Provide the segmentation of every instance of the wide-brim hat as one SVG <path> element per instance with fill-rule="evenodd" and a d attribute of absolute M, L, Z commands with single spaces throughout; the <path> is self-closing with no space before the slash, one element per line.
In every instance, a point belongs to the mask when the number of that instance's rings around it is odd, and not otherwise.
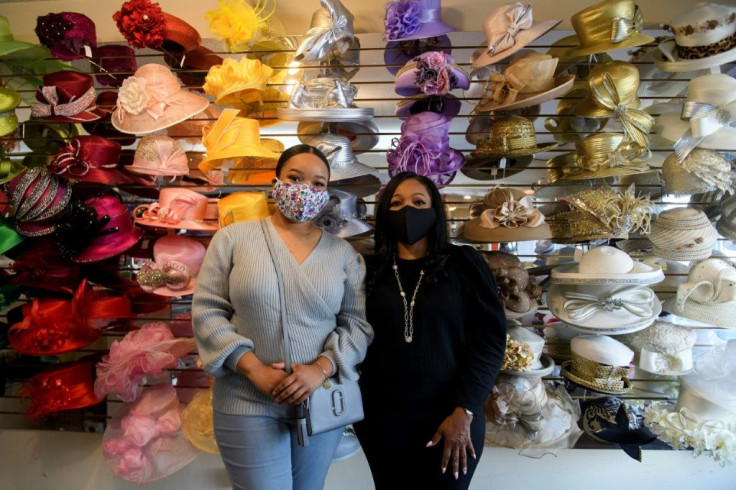
<path fill-rule="evenodd" d="M 360 121 L 343 121 L 332 123 L 335 134 L 346 136 L 350 139 L 354 154 L 367 151 L 375 147 L 379 140 L 379 129 L 371 119 Z M 302 143 L 306 143 L 306 139 L 323 133 L 323 125 L 322 121 L 300 121 L 297 126 L 297 135 Z"/>
<path fill-rule="evenodd" d="M 488 45 L 479 45 L 471 56 L 471 67 L 476 68 L 494 64 L 514 54 L 525 47 L 530 43 L 553 29 L 561 23 L 561 20 L 546 20 L 544 21 L 534 22 L 530 28 L 520 30 L 513 36 L 514 44 L 509 48 L 492 55 L 488 53 Z"/>
<path fill-rule="evenodd" d="M 403 41 L 391 41 L 386 44 L 384 52 L 384 62 L 388 71 L 394 75 L 407 63 L 423 52 L 432 51 L 439 51 L 450 55 L 453 47 L 447 34 L 435 37 Z"/>
<path fill-rule="evenodd" d="M 184 229 L 194 231 L 214 232 L 219 228 L 218 223 L 218 214 L 217 203 L 218 199 L 211 197 L 208 201 L 204 219 L 200 222 L 189 220 L 177 223 L 169 223 L 143 216 L 134 216 L 134 220 L 136 224 L 157 228 L 172 229 Z"/>
<path fill-rule="evenodd" d="M 373 108 L 365 108 L 353 107 L 349 108 L 339 107 L 331 107 L 329 108 L 278 108 L 276 113 L 279 119 L 290 121 L 340 122 L 345 122 L 361 120 L 370 120 L 373 116 Z"/>
<path fill-rule="evenodd" d="M 453 94 L 446 94 L 442 96 L 430 96 L 424 95 L 408 97 L 396 103 L 395 116 L 400 118 L 404 118 L 418 113 L 427 111 L 440 113 L 450 117 L 458 115 L 461 109 L 462 102 Z"/>
<path fill-rule="evenodd" d="M 690 130 L 690 122 L 686 121 L 681 118 L 681 112 L 668 112 L 656 117 L 653 130 L 656 135 L 670 142 L 675 142 L 687 132 Z M 702 138 L 698 143 L 698 147 L 712 150 L 731 151 L 736 150 L 736 127 L 724 125 L 714 132 Z"/>
<path fill-rule="evenodd" d="M 411 40 L 441 36 L 456 30 L 441 20 L 441 0 L 398 0 L 387 4 L 384 16 L 384 23 L 391 20 L 408 22 L 415 30 L 409 34 L 402 32 L 397 35 L 393 35 L 387 28 L 384 34 L 385 41 L 396 41 Z M 395 12 L 395 8 L 400 6 L 412 6 L 412 16 L 407 12 Z"/>
<path fill-rule="evenodd" d="M 441 52 L 430 51 L 420 54 L 413 59 L 408 61 L 397 73 L 394 84 L 395 91 L 398 95 L 405 96 L 410 96 L 424 93 L 423 83 L 418 85 L 417 82 L 419 67 L 418 63 L 426 61 L 426 59 L 432 56 L 441 56 L 445 63 L 444 67 L 450 80 L 455 79 L 454 85 L 451 81 L 448 84 L 447 90 L 460 89 L 465 89 L 469 88 L 470 82 L 469 77 L 465 70 L 455 63 L 454 57 Z"/>
<path fill-rule="evenodd" d="M 736 47 L 724 52 L 697 59 L 684 59 L 679 56 L 676 43 L 674 39 L 668 39 L 658 45 L 659 49 L 653 52 L 652 58 L 656 66 L 663 71 L 677 73 L 699 71 L 721 66 L 736 60 Z M 672 58 L 665 56 L 666 51 Z"/>
<path fill-rule="evenodd" d="M 468 240 L 479 242 L 496 243 L 502 243 L 549 239 L 553 236 L 548 224 L 544 223 L 535 227 L 523 227 L 511 228 L 499 227 L 491 229 L 481 226 L 481 222 L 480 218 L 473 218 L 464 223 L 462 235 Z"/>
<path fill-rule="evenodd" d="M 572 365 L 575 360 L 576 356 L 573 352 L 573 360 L 565 361 L 561 364 L 560 371 L 563 377 L 582 387 L 604 394 L 621 395 L 628 393 L 633 386 L 631 380 L 627 377 L 618 377 L 613 380 L 616 384 L 616 387 L 608 386 L 607 381 L 606 372 L 618 367 L 595 363 L 599 366 L 602 376 L 595 376 L 597 373 L 595 369 L 590 369 L 579 375 L 574 372 Z"/>
<path fill-rule="evenodd" d="M 562 75 L 554 78 L 554 86 L 549 90 L 542 92 L 519 94 L 514 102 L 504 103 L 498 103 L 491 100 L 487 103 L 482 105 L 479 103 L 475 110 L 482 111 L 497 111 L 517 109 L 536 105 L 565 95 L 573 86 L 575 79 L 575 75 Z"/>
<path fill-rule="evenodd" d="M 659 166 L 664 159 L 664 155 L 660 153 L 652 153 L 647 160 L 641 162 L 644 166 L 637 167 L 624 165 L 622 166 L 599 168 L 595 170 L 588 170 L 580 169 L 570 173 L 565 173 L 563 169 L 576 169 L 578 154 L 575 151 L 554 156 L 546 162 L 548 169 L 548 178 L 553 183 L 560 181 L 571 181 L 592 180 L 600 182 L 598 179 L 639 175 L 656 173 L 658 168 L 650 168 Z"/>
<path fill-rule="evenodd" d="M 213 394 L 211 389 L 200 389 L 194 396 L 182 412 L 183 430 L 186 437 L 189 442 L 200 451 L 211 454 L 220 454 L 214 434 L 212 399 Z"/>
<path fill-rule="evenodd" d="M 625 285 L 648 285 L 655 284 L 664 280 L 664 274 L 661 268 L 633 259 L 624 251 L 608 246 L 599 246 L 591 249 L 582 256 L 578 263 L 557 265 L 550 273 L 551 282 L 556 284 L 601 286 L 610 285 L 620 286 Z"/>
<path fill-rule="evenodd" d="M 523 155 L 516 157 L 503 157 L 487 155 L 477 155 L 472 152 L 466 156 L 466 163 L 460 170 L 465 176 L 474 180 L 483 181 L 501 179 L 513 176 L 525 170 L 531 164 L 534 159 L 533 154 Z M 500 167 L 503 159 L 503 168 Z"/>

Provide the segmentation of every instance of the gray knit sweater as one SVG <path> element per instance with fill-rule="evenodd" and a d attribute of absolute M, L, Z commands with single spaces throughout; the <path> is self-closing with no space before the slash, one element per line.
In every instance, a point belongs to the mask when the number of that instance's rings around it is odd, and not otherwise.
<path fill-rule="evenodd" d="M 251 349 L 264 364 L 283 361 L 283 343 L 280 319 L 278 284 L 274 267 L 259 221 L 233 223 L 215 233 L 208 247 L 204 261 L 198 275 L 192 306 L 193 328 L 200 358 L 206 372 L 216 377 L 213 396 L 213 409 L 225 413 L 283 417 L 292 413 L 288 406 L 279 405 L 258 390 L 236 370 L 239 358 Z M 267 229 L 271 236 L 285 284 L 286 316 L 293 363 L 311 363 L 321 354 L 330 359 L 340 376 L 354 380 L 358 378 L 356 367 L 364 358 L 368 346 L 373 338 L 373 330 L 366 320 L 364 290 L 365 266 L 362 257 L 344 240 L 323 231 L 320 241 L 304 262 L 300 266 L 282 241 L 273 226 L 270 218 L 266 218 Z"/>

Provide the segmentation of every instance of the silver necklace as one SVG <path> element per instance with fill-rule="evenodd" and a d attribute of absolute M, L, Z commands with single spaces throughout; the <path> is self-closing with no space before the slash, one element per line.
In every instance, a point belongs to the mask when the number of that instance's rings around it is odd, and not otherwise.
<path fill-rule="evenodd" d="M 407 303 L 406 294 L 402 286 L 395 257 L 393 258 L 393 268 L 401 297 L 403 302 L 404 312 L 404 330 L 403 332 L 404 338 L 407 343 L 411 343 L 413 339 L 414 328 L 413 327 L 413 314 L 415 303 L 415 299 L 419 289 L 424 274 L 424 270 L 420 270 L 420 274 L 410 303 Z"/>

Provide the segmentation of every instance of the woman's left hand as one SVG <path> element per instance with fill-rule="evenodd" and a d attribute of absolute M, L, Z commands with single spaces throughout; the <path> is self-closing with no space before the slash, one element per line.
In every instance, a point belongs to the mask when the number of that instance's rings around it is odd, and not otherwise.
<path fill-rule="evenodd" d="M 276 403 L 299 404 L 306 400 L 324 381 L 324 375 L 322 370 L 318 365 L 310 364 L 302 364 L 292 363 L 292 373 L 279 383 L 273 390 L 271 395 Z M 284 369 L 284 362 L 272 363 L 271 366 L 277 369 Z"/>
<path fill-rule="evenodd" d="M 452 469 L 455 479 L 458 479 L 460 470 L 462 470 L 463 474 L 467 474 L 467 461 L 468 453 L 474 460 L 476 457 L 470 434 L 470 425 L 472 421 L 473 415 L 468 414 L 462 407 L 456 407 L 452 414 L 445 419 L 441 424 L 431 440 L 427 443 L 426 447 L 431 447 L 436 445 L 442 440 L 444 440 L 444 447 L 441 464 L 441 469 L 443 474 L 445 473 L 449 463 L 452 462 Z"/>

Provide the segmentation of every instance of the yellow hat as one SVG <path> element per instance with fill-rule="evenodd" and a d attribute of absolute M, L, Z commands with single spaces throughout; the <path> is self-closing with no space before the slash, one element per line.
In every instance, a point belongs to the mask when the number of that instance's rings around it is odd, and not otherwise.
<path fill-rule="evenodd" d="M 264 192 L 256 191 L 239 191 L 222 198 L 217 203 L 218 209 L 219 223 L 221 228 L 236 222 L 258 220 L 263 219 L 271 215 L 266 196 Z"/>
<path fill-rule="evenodd" d="M 219 454 L 219 452 L 214 435 L 213 420 L 212 397 L 212 388 L 208 388 L 200 391 L 194 396 L 182 413 L 183 431 L 186 438 L 194 447 L 204 452 L 212 454 Z"/>
<path fill-rule="evenodd" d="M 15 131 L 18 126 L 18 118 L 15 112 L 15 110 L 20 103 L 21 99 L 20 95 L 14 90 L 8 88 L 0 87 L 0 136 L 5 136 Z"/>
<path fill-rule="evenodd" d="M 215 97 L 215 104 L 223 106 L 230 106 L 240 109 L 253 102 L 262 103 L 262 94 L 272 74 L 272 69 L 260 61 L 243 57 L 238 61 L 231 58 L 226 58 L 221 65 L 215 65 L 210 68 L 205 78 L 205 82 L 202 87 L 204 92 Z"/>

